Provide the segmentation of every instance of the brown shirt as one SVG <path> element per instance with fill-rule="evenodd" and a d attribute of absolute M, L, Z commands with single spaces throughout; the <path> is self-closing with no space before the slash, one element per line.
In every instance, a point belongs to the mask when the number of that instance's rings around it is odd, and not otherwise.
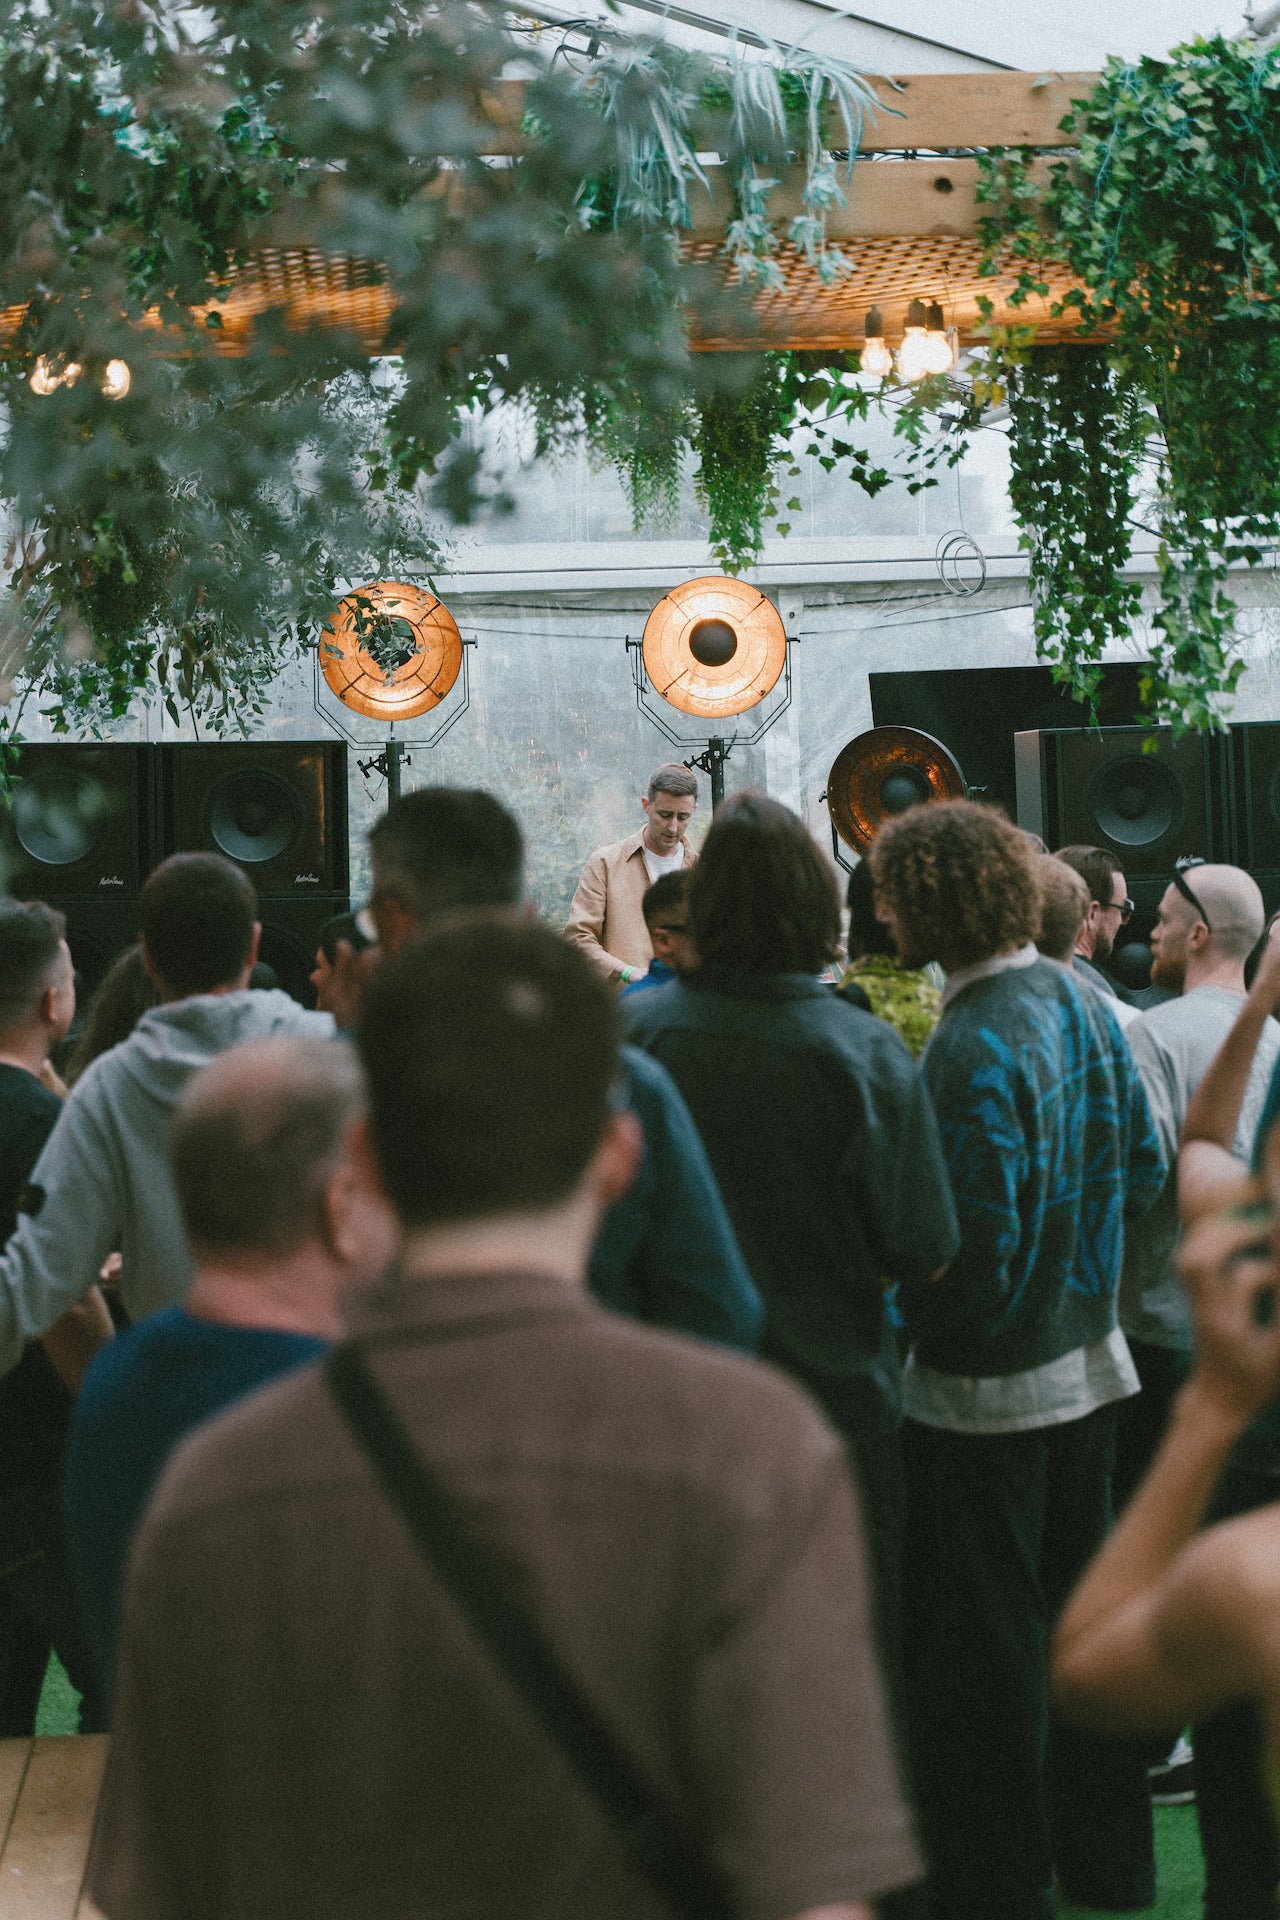
<path fill-rule="evenodd" d="M 636 1762 L 697 1821 L 740 1892 L 742 1920 L 769 1920 L 908 1883 L 920 1868 L 895 1772 L 870 1645 L 867 1593 L 852 1491 L 839 1442 L 813 1406 L 780 1375 L 755 1362 L 620 1319 L 549 1279 L 521 1275 L 417 1284 L 372 1305 L 364 1324 L 391 1342 L 374 1348 L 374 1366 L 475 1539 Z M 113 1742 L 92 1883 L 95 1900 L 117 1920 L 671 1920 L 657 1895 L 630 1867 L 612 1829 L 554 1742 L 502 1678 L 410 1543 L 331 1404 L 319 1372 L 311 1368 L 243 1403 L 184 1444 L 167 1473 L 137 1542 L 127 1594 Z"/>
<path fill-rule="evenodd" d="M 642 909 L 643 896 L 651 881 L 643 853 L 643 828 L 626 839 L 597 849 L 590 857 L 574 896 L 564 936 L 581 947 L 605 978 L 619 979 L 624 965 L 644 971 L 652 958 L 652 947 Z M 690 868 L 697 861 L 694 851 L 684 842 L 684 869 Z"/>

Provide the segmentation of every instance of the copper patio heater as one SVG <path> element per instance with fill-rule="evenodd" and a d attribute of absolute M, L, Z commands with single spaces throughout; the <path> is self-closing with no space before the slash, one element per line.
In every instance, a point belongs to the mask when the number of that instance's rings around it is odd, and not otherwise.
<path fill-rule="evenodd" d="M 321 703 L 321 680 L 343 706 L 370 719 L 387 722 L 388 740 L 380 753 L 358 763 L 363 773 L 378 772 L 386 778 L 388 804 L 400 796 L 402 764 L 409 759 L 407 747 L 433 748 L 458 721 L 469 705 L 468 649 L 476 643 L 462 640 L 456 621 L 435 595 L 419 585 L 380 581 L 348 593 L 324 624 L 317 649 L 315 709 L 339 728 L 355 748 L 366 745 Z M 395 727 L 440 707 L 461 677 L 461 698 L 452 704 L 447 719 L 427 737 L 410 740 L 396 736 Z"/>
<path fill-rule="evenodd" d="M 967 797 L 967 787 L 959 764 L 942 743 L 913 727 L 884 726 L 861 733 L 843 747 L 831 767 L 824 795 L 830 814 L 833 856 L 846 871 L 852 870 L 840 851 L 840 842 L 863 856 L 883 822 L 924 801 Z"/>
<path fill-rule="evenodd" d="M 639 642 L 628 640 L 637 705 L 675 747 L 701 747 L 683 762 L 709 775 L 714 812 L 724 798 L 724 765 L 735 744 L 755 745 L 791 703 L 790 643 L 781 617 L 771 600 L 747 582 L 728 576 L 706 576 L 672 588 L 652 609 Z M 679 735 L 648 699 L 649 687 L 678 712 L 715 721 L 726 721 L 761 704 L 781 680 L 783 695 L 750 733 L 726 735 L 719 730 L 698 741 Z"/>

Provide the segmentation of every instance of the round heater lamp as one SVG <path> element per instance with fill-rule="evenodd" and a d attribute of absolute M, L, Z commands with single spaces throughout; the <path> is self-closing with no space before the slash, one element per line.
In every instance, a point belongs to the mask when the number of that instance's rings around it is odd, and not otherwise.
<path fill-rule="evenodd" d="M 888 725 L 859 735 L 842 749 L 831 768 L 826 788 L 830 817 L 842 841 L 861 854 L 870 845 L 880 825 L 914 805 L 931 800 L 965 798 L 967 789 L 960 767 L 943 743 L 915 729 Z"/>
<path fill-rule="evenodd" d="M 438 705 L 452 689 L 462 665 L 462 641 L 456 622 L 442 603 L 426 590 L 410 584 L 379 582 L 346 596 L 327 622 L 320 639 L 320 662 L 326 683 L 343 704 L 369 718 L 389 722 L 412 719 Z"/>
<path fill-rule="evenodd" d="M 644 628 L 642 654 L 645 671 L 656 691 L 673 706 L 686 713 L 713 719 L 732 716 L 760 703 L 776 683 L 786 665 L 786 636 L 781 617 L 771 602 L 752 585 L 729 577 L 709 576 L 676 586 L 653 608 Z"/>

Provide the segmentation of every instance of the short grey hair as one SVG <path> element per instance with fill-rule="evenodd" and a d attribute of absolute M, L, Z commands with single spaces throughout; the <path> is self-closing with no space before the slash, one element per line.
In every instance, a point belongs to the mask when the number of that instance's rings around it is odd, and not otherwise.
<path fill-rule="evenodd" d="M 1212 944 L 1226 959 L 1246 959 L 1263 932 L 1266 916 L 1262 893 L 1257 883 L 1249 873 L 1233 865 L 1209 863 L 1185 870 L 1184 879 L 1200 903 L 1209 925 Z M 1178 897 L 1188 921 L 1194 916 L 1194 909 L 1179 892 Z"/>
<path fill-rule="evenodd" d="M 346 1135 L 363 1108 L 362 1078 L 354 1050 L 345 1040 L 306 1040 L 294 1035 L 248 1042 L 221 1055 L 192 1078 L 176 1109 L 170 1143 L 171 1165 L 189 1242 L 195 1256 L 285 1255 L 305 1245 L 320 1229 L 324 1191 L 340 1159 Z"/>

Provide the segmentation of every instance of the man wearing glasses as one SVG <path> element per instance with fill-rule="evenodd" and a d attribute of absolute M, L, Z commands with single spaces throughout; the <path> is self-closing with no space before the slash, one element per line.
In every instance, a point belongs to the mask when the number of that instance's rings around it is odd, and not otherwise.
<path fill-rule="evenodd" d="M 1086 977 L 1100 991 L 1113 998 L 1126 998 L 1099 969 L 1111 956 L 1119 931 L 1132 917 L 1135 903 L 1128 897 L 1125 877 L 1109 853 L 1097 847 L 1074 845 L 1058 850 L 1055 856 L 1079 874 L 1089 889 L 1090 905 L 1077 937 L 1072 963 L 1074 970 Z"/>

